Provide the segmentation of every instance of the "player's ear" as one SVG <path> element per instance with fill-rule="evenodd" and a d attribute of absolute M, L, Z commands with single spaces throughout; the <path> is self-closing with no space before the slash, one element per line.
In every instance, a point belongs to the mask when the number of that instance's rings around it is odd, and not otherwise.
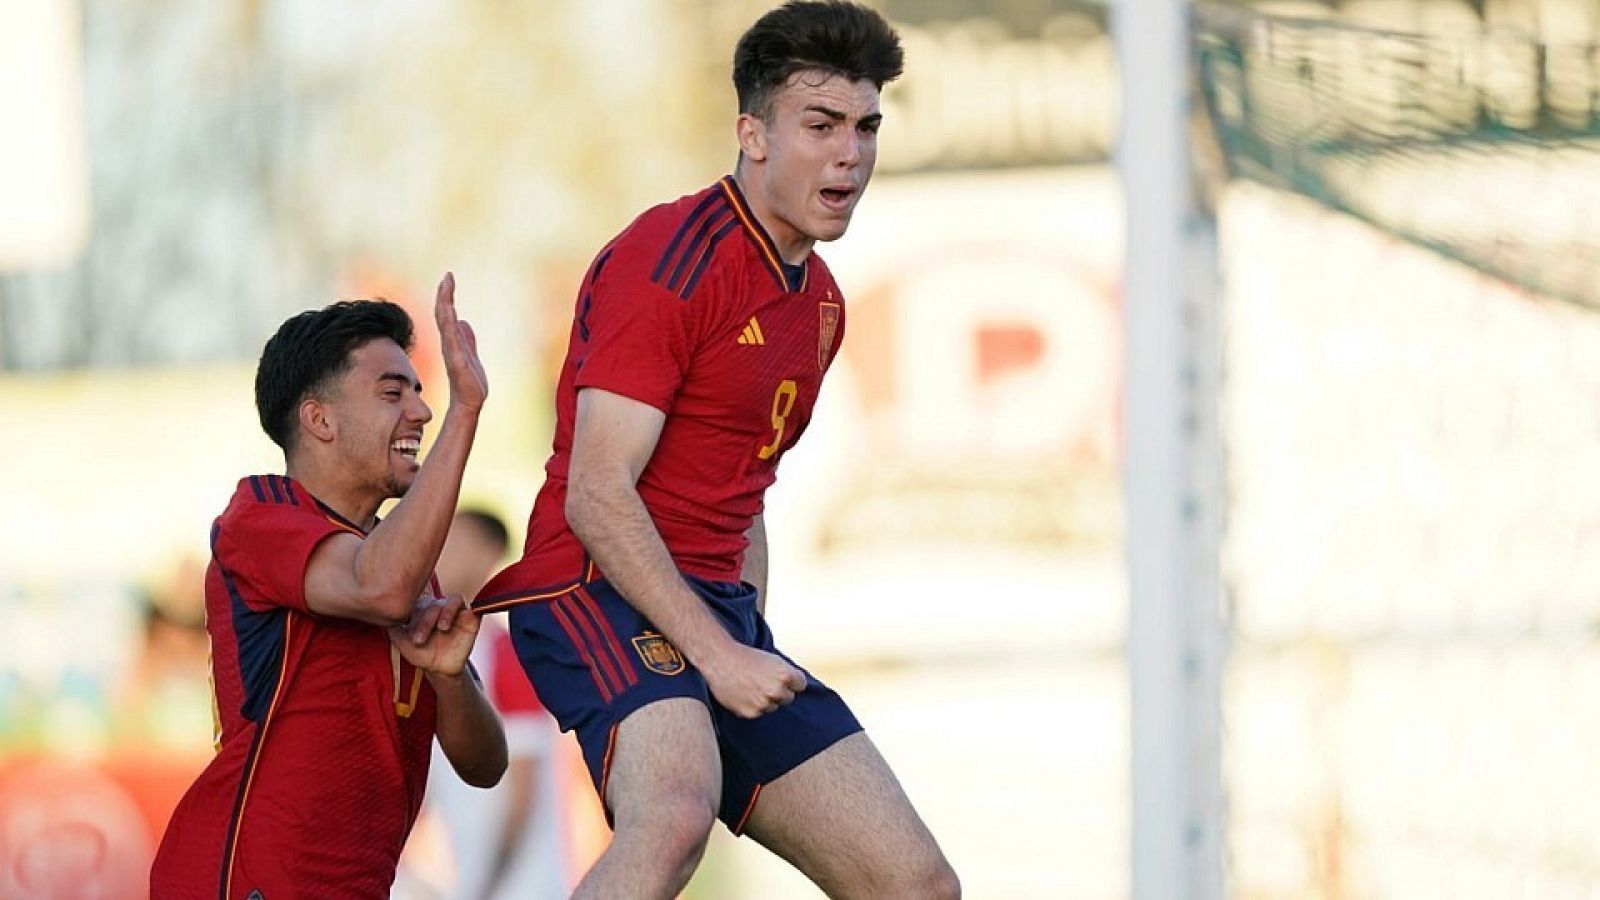
<path fill-rule="evenodd" d="M 766 127 L 760 118 L 750 113 L 741 113 L 736 122 L 736 134 L 742 154 L 755 162 L 762 162 L 767 158 Z"/>
<path fill-rule="evenodd" d="M 324 442 L 330 442 L 336 437 L 336 428 L 331 415 L 331 411 L 326 404 L 315 398 L 308 398 L 302 401 L 298 409 L 300 426 L 303 432 L 314 439 Z"/>

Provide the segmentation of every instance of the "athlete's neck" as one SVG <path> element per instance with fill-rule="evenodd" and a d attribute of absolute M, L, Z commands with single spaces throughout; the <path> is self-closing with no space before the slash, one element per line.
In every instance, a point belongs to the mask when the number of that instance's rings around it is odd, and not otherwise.
<path fill-rule="evenodd" d="M 370 532 L 376 523 L 378 509 L 386 498 L 374 494 L 370 489 L 344 484 L 337 477 L 331 477 L 320 467 L 305 460 L 295 459 L 287 464 L 286 475 L 300 484 L 320 502 L 365 532 Z"/>
<path fill-rule="evenodd" d="M 757 221 L 773 242 L 782 261 L 791 265 L 802 265 L 811 253 L 815 240 L 802 234 L 782 221 L 774 211 L 763 188 L 759 172 L 750 172 L 758 166 L 741 157 L 732 175 L 735 182 Z"/>

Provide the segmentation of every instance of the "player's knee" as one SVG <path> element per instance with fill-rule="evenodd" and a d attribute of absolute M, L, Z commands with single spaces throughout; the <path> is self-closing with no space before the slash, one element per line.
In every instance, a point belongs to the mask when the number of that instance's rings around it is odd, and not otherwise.
<path fill-rule="evenodd" d="M 929 854 L 917 856 L 909 862 L 908 870 L 898 873 L 892 887 L 885 885 L 894 896 L 925 898 L 929 900 L 959 900 L 962 891 L 959 879 L 953 868 L 937 849 L 933 849 Z"/>
<path fill-rule="evenodd" d="M 697 861 L 703 853 L 716 820 L 714 799 L 691 792 L 659 797 L 625 821 L 618 820 L 617 832 L 620 837 L 625 833 L 647 843 L 661 859 L 674 865 L 691 864 Z"/>
<path fill-rule="evenodd" d="M 925 869 L 921 883 L 925 889 L 917 895 L 940 900 L 958 900 L 961 896 L 962 891 L 959 878 L 951 865 L 941 855 L 933 864 Z"/>
<path fill-rule="evenodd" d="M 703 802 L 679 804 L 665 812 L 670 817 L 656 831 L 658 843 L 669 859 L 674 859 L 685 865 L 696 864 L 704 852 L 715 820 L 715 812 Z"/>

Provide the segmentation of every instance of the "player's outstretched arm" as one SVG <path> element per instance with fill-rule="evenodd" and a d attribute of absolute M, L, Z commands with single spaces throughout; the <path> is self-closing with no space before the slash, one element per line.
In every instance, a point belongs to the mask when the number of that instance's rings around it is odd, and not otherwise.
<path fill-rule="evenodd" d="M 442 751 L 462 780 L 476 787 L 490 787 L 498 783 L 507 768 L 508 750 L 501 721 L 466 664 L 480 627 L 480 619 L 465 607 L 465 601 L 459 594 L 428 610 L 427 629 L 414 630 L 400 625 L 390 629 L 389 638 L 402 657 L 424 672 L 437 696 L 435 733 Z"/>
<path fill-rule="evenodd" d="M 805 675 L 778 656 L 745 646 L 732 639 L 678 572 L 636 489 L 637 480 L 654 452 L 666 415 L 647 404 L 596 388 L 585 388 L 578 395 L 565 513 L 570 527 L 622 595 L 643 614 L 701 671 L 718 702 L 737 715 L 753 718 L 791 701 L 806 686 Z"/>
<path fill-rule="evenodd" d="M 336 535 L 322 542 L 309 559 L 305 581 L 307 607 L 320 614 L 355 618 L 388 626 L 407 620 L 428 583 L 455 512 L 464 468 L 473 442 L 480 412 L 488 394 L 487 380 L 471 327 L 456 315 L 453 274 L 447 273 L 437 289 L 435 315 L 451 398 L 440 431 L 403 501 L 363 541 L 352 535 Z"/>

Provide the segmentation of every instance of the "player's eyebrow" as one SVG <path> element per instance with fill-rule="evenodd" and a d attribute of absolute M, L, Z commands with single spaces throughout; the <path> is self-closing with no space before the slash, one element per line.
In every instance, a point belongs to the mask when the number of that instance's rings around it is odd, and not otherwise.
<path fill-rule="evenodd" d="M 414 381 L 410 376 L 400 372 L 391 371 L 381 374 L 377 379 L 380 384 L 386 382 L 394 381 L 408 387 L 415 387 L 419 392 L 422 388 L 420 381 Z"/>
<path fill-rule="evenodd" d="M 847 116 L 845 112 L 819 105 L 813 104 L 805 107 L 804 110 L 808 112 L 816 112 L 835 120 L 845 120 Z"/>
<path fill-rule="evenodd" d="M 844 121 L 849 117 L 845 112 L 817 104 L 813 104 L 804 107 L 804 112 L 815 112 L 836 121 Z M 862 117 L 858 124 L 865 126 L 874 126 L 881 122 L 884 115 L 880 112 L 874 112 Z"/>

